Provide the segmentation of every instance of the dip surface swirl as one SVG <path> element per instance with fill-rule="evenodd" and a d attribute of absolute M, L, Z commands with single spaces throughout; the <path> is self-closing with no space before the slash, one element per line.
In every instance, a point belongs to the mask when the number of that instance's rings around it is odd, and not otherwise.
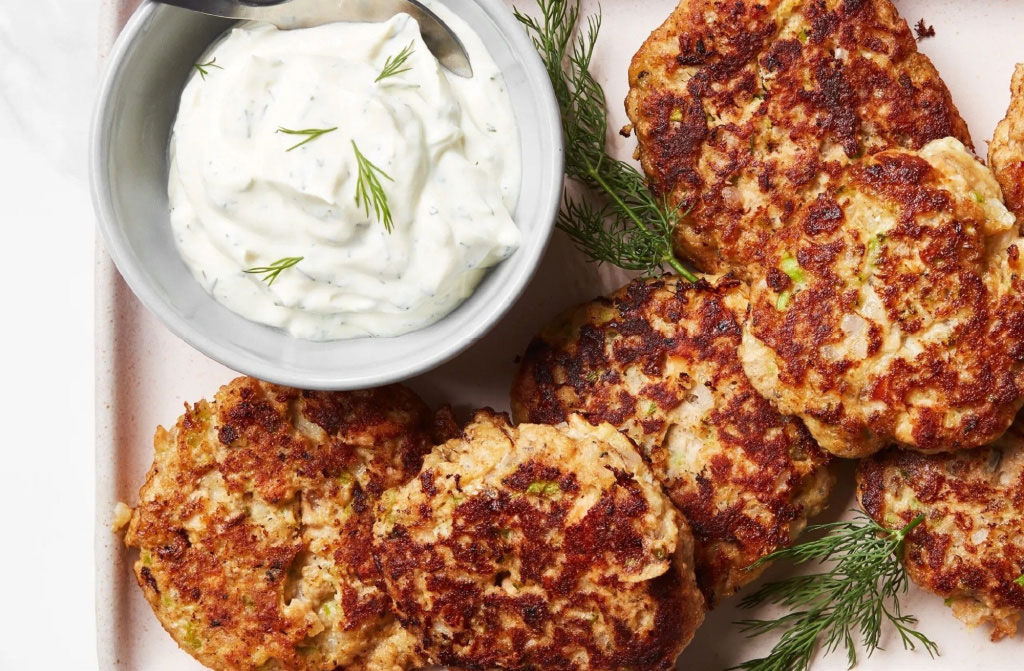
<path fill-rule="evenodd" d="M 427 326 L 450 312 L 471 294 L 487 269 L 512 254 L 521 242 L 513 217 L 521 180 L 519 138 L 514 113 L 499 70 L 476 34 L 455 17 L 445 14 L 470 54 L 475 77 L 463 79 L 444 70 L 424 45 L 416 22 L 404 14 L 382 23 L 338 23 L 285 32 L 263 23 L 241 23 L 206 53 L 184 91 L 170 142 L 169 197 L 173 232 L 179 252 L 197 280 L 221 304 L 248 319 L 286 330 L 296 337 L 317 340 L 399 335 Z M 355 202 L 360 176 L 357 149 L 374 167 L 393 222 L 390 233 L 371 203 Z M 384 67 L 404 50 L 411 52 L 396 74 L 379 79 Z M 271 267 L 281 259 L 302 259 L 272 276 L 251 269 Z M 328 132 L 291 135 L 281 129 Z"/>

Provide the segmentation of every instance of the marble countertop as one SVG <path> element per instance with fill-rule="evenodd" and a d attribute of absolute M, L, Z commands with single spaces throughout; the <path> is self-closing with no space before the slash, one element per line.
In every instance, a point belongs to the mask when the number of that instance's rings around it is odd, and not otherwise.
<path fill-rule="evenodd" d="M 0 7 L 0 192 L 4 241 L 3 393 L 3 457 L 0 507 L 4 512 L 0 559 L 0 574 L 4 575 L 4 606 L 0 612 L 0 670 L 96 669 L 93 593 L 93 301 L 92 294 L 94 222 L 88 188 L 86 163 L 89 119 L 98 75 L 97 50 L 101 0 L 2 0 Z"/>

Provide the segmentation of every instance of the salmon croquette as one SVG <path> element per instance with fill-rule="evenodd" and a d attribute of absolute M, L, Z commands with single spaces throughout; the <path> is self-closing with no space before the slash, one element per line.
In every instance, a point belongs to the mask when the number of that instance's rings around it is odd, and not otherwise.
<path fill-rule="evenodd" d="M 911 579 L 920 586 L 943 597 L 954 616 L 971 626 L 989 624 L 992 640 L 1015 636 L 1024 606 L 1024 426 L 1018 423 L 991 446 L 950 454 L 926 455 L 892 448 L 861 462 L 857 474 L 859 499 L 865 511 L 886 528 L 899 529 L 921 515 L 925 520 L 906 537 L 902 560 Z"/>
<path fill-rule="evenodd" d="M 211 402 L 203 400 L 189 407 L 170 431 L 159 427 L 154 442 L 156 455 L 124 540 L 141 553 L 134 567 L 140 587 L 161 623 L 184 650 L 212 669 L 229 671 L 327 671 L 349 666 L 378 671 L 396 671 L 420 664 L 413 639 L 396 624 L 388 597 L 370 551 L 373 506 L 385 490 L 414 477 L 431 446 L 452 431 L 450 422 L 438 421 L 412 392 L 398 385 L 362 392 L 306 392 L 241 377 L 222 388 Z"/>
<path fill-rule="evenodd" d="M 819 449 L 799 419 L 782 416 L 754 390 L 741 367 L 737 352 L 746 305 L 742 283 L 730 278 L 705 278 L 694 284 L 676 276 L 636 280 L 616 292 L 567 311 L 542 330 L 525 352 L 511 390 L 513 414 L 518 421 L 556 423 L 577 412 L 595 425 L 607 421 L 634 440 L 648 460 L 655 475 L 694 530 L 696 578 L 711 607 L 758 577 L 768 565 L 751 566 L 767 555 L 791 544 L 810 518 L 825 508 L 834 481 L 828 454 Z"/>
<path fill-rule="evenodd" d="M 753 386 L 783 413 L 799 416 L 822 447 L 842 457 L 864 457 L 893 443 L 922 452 L 945 452 L 985 445 L 1001 437 L 1024 401 L 1024 245 L 1014 218 L 1002 203 L 1000 188 L 990 172 L 959 141 L 949 138 L 932 142 L 919 151 L 897 150 L 876 153 L 844 171 L 842 187 L 824 194 L 797 215 L 793 224 L 775 235 L 763 250 L 764 264 L 750 289 L 750 318 L 745 322 L 740 358 Z"/>
<path fill-rule="evenodd" d="M 1002 189 L 1007 207 L 1019 220 L 1024 217 L 1024 64 L 1017 64 L 1011 83 L 1011 99 L 1006 115 L 997 126 L 989 146 L 989 164 Z"/>
<path fill-rule="evenodd" d="M 385 494 L 378 505 L 374 547 L 399 618 L 433 663 L 469 668 L 530 669 L 534 671 L 668 671 L 703 619 L 705 607 L 693 575 L 693 542 L 689 529 L 627 438 L 608 425 L 594 427 L 577 416 L 560 426 L 525 424 L 513 427 L 504 416 L 482 410 L 459 437 L 433 449 L 416 480 Z"/>
<path fill-rule="evenodd" d="M 934 140 L 952 136 L 970 147 L 971 139 L 946 86 L 927 57 L 920 53 L 911 30 L 889 0 L 682 0 L 667 20 L 652 33 L 631 62 L 626 108 L 637 134 L 639 158 L 655 192 L 685 213 L 675 230 L 676 250 L 706 272 L 736 271 L 745 279 L 772 233 L 790 224 L 801 208 L 843 185 L 843 169 L 865 156 L 891 149 L 917 150 Z"/>

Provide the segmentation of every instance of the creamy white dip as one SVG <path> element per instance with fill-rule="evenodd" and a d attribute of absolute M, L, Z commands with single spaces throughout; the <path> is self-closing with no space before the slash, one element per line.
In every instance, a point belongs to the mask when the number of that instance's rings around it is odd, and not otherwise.
<path fill-rule="evenodd" d="M 297 337 L 316 340 L 399 335 L 436 322 L 470 295 L 488 268 L 513 253 L 521 238 L 512 218 L 519 191 L 521 172 L 518 130 L 501 74 L 477 35 L 447 12 L 444 18 L 459 35 L 470 56 L 475 76 L 464 79 L 443 69 L 423 43 L 416 22 L 405 14 L 383 23 L 339 23 L 285 32 L 263 23 L 240 24 L 199 60 L 206 74 L 196 71 L 184 90 L 170 143 L 169 194 L 172 226 L 178 250 L 198 281 L 219 302 L 245 318 L 284 329 Z M 378 175 L 394 224 L 390 234 L 374 211 L 356 203 L 359 170 L 353 145 L 392 180 Z M 411 44 L 412 52 L 400 73 L 375 82 L 388 61 Z M 298 256 L 303 260 L 276 275 L 244 272 Z M 277 132 L 281 130 L 333 129 L 287 152 L 309 136 Z"/>

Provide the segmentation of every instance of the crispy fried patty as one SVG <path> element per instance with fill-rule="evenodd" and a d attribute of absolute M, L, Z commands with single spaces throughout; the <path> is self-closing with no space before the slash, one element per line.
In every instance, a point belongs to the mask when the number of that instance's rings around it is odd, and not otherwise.
<path fill-rule="evenodd" d="M 844 170 L 841 183 L 804 208 L 766 245 L 759 279 L 750 285 L 751 317 L 746 323 L 740 357 L 753 385 L 783 413 L 799 415 L 823 448 L 845 457 L 865 456 L 893 442 L 925 452 L 951 451 L 988 444 L 1003 434 L 1024 400 L 1024 262 L 1014 217 L 1002 206 L 999 187 L 990 173 L 958 142 L 950 138 L 931 143 L 919 151 L 899 150 L 877 153 Z"/>
<path fill-rule="evenodd" d="M 833 479 L 827 467 L 829 456 L 818 448 L 800 421 L 779 415 L 750 385 L 736 356 L 745 302 L 739 282 L 729 279 L 692 284 L 676 276 L 657 279 L 638 279 L 613 294 L 576 307 L 553 321 L 529 344 L 512 387 L 512 409 L 517 421 L 558 423 L 576 411 L 593 423 L 609 422 L 632 438 L 648 457 L 655 474 L 689 522 L 696 540 L 697 581 L 711 606 L 756 578 L 764 568 L 746 570 L 753 562 L 790 543 L 810 517 L 825 507 Z"/>
<path fill-rule="evenodd" d="M 609 425 L 594 427 L 576 416 L 560 427 L 530 424 L 512 427 L 505 416 L 481 410 L 460 437 L 438 447 L 426 457 L 420 477 L 381 498 L 374 529 L 375 549 L 400 619 L 433 662 L 471 668 L 530 669 L 534 671 L 669 670 L 704 617 L 704 601 L 694 581 L 692 535 L 628 440 Z"/>
<path fill-rule="evenodd" d="M 993 446 L 951 454 L 929 455 L 890 449 L 861 462 L 857 473 L 858 493 L 862 506 L 880 525 L 897 530 L 922 514 L 926 519 L 908 535 L 902 559 L 914 583 L 943 597 L 955 616 L 971 626 L 988 623 L 993 640 L 1015 635 L 1024 604 L 1024 425 L 1017 423 Z"/>
<path fill-rule="evenodd" d="M 648 39 L 633 59 L 626 108 L 637 132 L 639 158 L 654 190 L 689 213 L 676 228 L 676 249 L 707 272 L 746 271 L 772 232 L 787 225 L 800 207 L 841 184 L 843 167 L 865 155 L 892 148 L 919 149 L 932 140 L 952 135 L 970 146 L 969 134 L 934 66 L 918 51 L 910 29 L 888 0 L 682 0 L 671 16 Z"/>
<path fill-rule="evenodd" d="M 1024 218 L 1024 64 L 1017 64 L 1011 84 L 1011 101 L 1005 118 L 998 124 L 989 147 L 989 163 L 1002 189 L 1007 207 L 1019 220 Z"/>
<path fill-rule="evenodd" d="M 412 392 L 398 385 L 360 392 L 306 392 L 240 377 L 219 390 L 213 402 L 201 401 L 187 409 L 172 430 L 156 430 L 155 459 L 130 522 L 125 543 L 141 551 L 134 567 L 138 581 L 160 621 L 181 647 L 208 667 L 221 670 L 330 670 L 347 665 L 391 671 L 415 665 L 414 642 L 394 621 L 390 602 L 370 553 L 373 505 L 385 489 L 401 484 L 416 474 L 437 433 L 450 433 Z"/>

